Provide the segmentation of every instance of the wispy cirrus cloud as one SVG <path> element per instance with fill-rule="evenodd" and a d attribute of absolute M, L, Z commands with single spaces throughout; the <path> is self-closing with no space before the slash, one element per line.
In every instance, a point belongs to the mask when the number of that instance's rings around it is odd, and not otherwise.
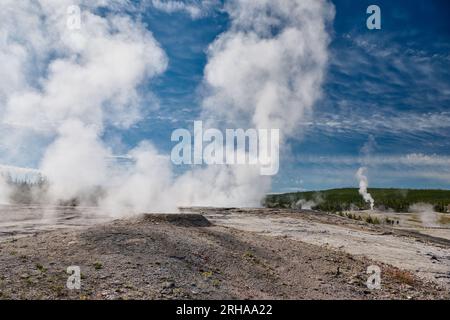
<path fill-rule="evenodd" d="M 220 0 L 187 0 L 183 1 L 175 0 L 151 0 L 151 4 L 153 8 L 170 14 L 172 13 L 183 12 L 189 14 L 192 19 L 197 19 L 205 16 L 211 13 L 214 8 L 220 6 Z"/>
<path fill-rule="evenodd" d="M 442 111 L 420 113 L 412 111 L 408 112 L 397 112 L 393 110 L 378 111 L 370 112 L 356 111 L 344 108 L 340 113 L 322 113 L 311 121 L 301 124 L 319 131 L 324 134 L 333 134 L 337 132 L 346 133 L 376 134 L 378 135 L 383 134 L 402 135 L 407 139 L 409 135 L 426 134 L 431 134 L 445 138 L 450 136 L 450 112 Z"/>
<path fill-rule="evenodd" d="M 396 139 L 414 139 L 418 141 L 428 139 L 430 134 L 444 142 L 450 135 L 450 71 L 450 56 L 444 45 L 440 46 L 424 47 L 413 41 L 406 44 L 395 40 L 396 33 L 365 34 L 350 32 L 342 35 L 334 41 L 332 48 L 332 57 L 325 89 L 326 97 L 318 107 L 313 120 L 307 125 L 325 135 L 339 135 L 348 139 L 354 134 L 396 135 Z"/>
<path fill-rule="evenodd" d="M 296 160 L 302 163 L 306 163 L 320 165 L 328 164 L 333 165 L 357 165 L 364 162 L 370 165 L 375 165 L 416 166 L 450 166 L 450 156 L 444 155 L 430 154 L 430 155 L 418 153 L 410 153 L 412 154 L 398 155 L 375 155 L 370 157 L 354 156 L 323 156 L 319 155 L 301 156 L 297 157 Z"/>
<path fill-rule="evenodd" d="M 447 189 L 450 182 L 450 156 L 433 154 L 404 154 L 400 155 L 373 155 L 368 159 L 360 156 L 316 155 L 306 155 L 295 157 L 293 167 L 284 166 L 283 171 L 274 182 L 275 190 L 284 191 L 312 190 L 347 187 L 358 187 L 358 182 L 354 176 L 356 169 L 363 163 L 370 168 L 368 175 L 371 182 L 371 187 L 395 187 L 418 188 Z"/>

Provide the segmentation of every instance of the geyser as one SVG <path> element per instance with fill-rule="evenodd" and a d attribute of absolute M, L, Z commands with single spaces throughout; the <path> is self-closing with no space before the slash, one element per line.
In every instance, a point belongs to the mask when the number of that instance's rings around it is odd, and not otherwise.
<path fill-rule="evenodd" d="M 370 209 L 373 210 L 374 208 L 374 200 L 370 193 L 369 194 L 367 190 L 368 186 L 368 179 L 366 175 L 366 170 L 368 170 L 364 167 L 360 167 L 356 173 L 356 176 L 359 181 L 359 194 L 363 197 L 364 201 L 370 204 Z"/>

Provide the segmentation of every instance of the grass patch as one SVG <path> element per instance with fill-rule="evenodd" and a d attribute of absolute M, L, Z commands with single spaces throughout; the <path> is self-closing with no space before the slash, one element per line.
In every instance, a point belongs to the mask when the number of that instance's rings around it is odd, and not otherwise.
<path fill-rule="evenodd" d="M 95 269 L 95 270 L 99 270 L 103 268 L 103 266 L 101 262 L 95 262 L 93 265 Z"/>
<path fill-rule="evenodd" d="M 47 270 L 44 266 L 40 264 L 36 264 L 36 268 L 41 272 L 43 273 L 47 271 Z"/>
<path fill-rule="evenodd" d="M 254 255 L 255 254 L 249 251 L 247 251 L 243 254 L 243 258 L 248 260 L 256 264 L 262 264 L 260 259 L 259 259 Z"/>
<path fill-rule="evenodd" d="M 254 254 L 252 252 L 248 251 L 246 251 L 243 255 L 244 258 L 248 258 L 251 259 L 255 258 Z"/>
<path fill-rule="evenodd" d="M 364 219 L 365 221 L 366 222 L 370 224 L 374 224 L 376 225 L 380 224 L 380 221 L 377 217 L 373 217 L 369 215 L 370 216 L 368 216 Z"/>
<path fill-rule="evenodd" d="M 406 284 L 413 287 L 416 282 L 416 280 L 412 274 L 406 271 L 401 270 L 397 269 L 395 269 L 391 271 L 393 278 L 397 281 L 403 284 Z"/>
<path fill-rule="evenodd" d="M 206 278 L 211 278 L 213 274 L 213 272 L 211 271 L 204 271 L 203 273 L 202 271 L 202 276 Z"/>

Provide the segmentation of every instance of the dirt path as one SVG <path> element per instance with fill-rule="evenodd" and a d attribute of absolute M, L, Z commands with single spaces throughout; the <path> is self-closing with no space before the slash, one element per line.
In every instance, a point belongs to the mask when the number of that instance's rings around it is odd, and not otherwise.
<path fill-rule="evenodd" d="M 367 277 L 366 270 L 373 261 L 328 248 L 274 235 L 269 236 L 219 225 L 211 225 L 199 216 L 190 218 L 157 216 L 152 215 L 133 219 L 116 221 L 79 230 L 57 230 L 0 242 L 0 297 L 4 299 L 29 299 L 33 298 L 60 299 L 292 299 L 448 299 L 450 293 L 434 284 L 422 281 L 410 273 L 377 262 L 383 271 L 382 290 L 368 290 L 366 284 Z M 73 265 L 81 267 L 81 290 L 70 290 L 66 288 L 66 268 Z M 292 230 L 299 226 L 290 226 Z"/>

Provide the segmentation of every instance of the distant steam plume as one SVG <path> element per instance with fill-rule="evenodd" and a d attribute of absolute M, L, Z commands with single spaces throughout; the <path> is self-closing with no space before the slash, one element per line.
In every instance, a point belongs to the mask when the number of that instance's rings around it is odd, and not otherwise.
<path fill-rule="evenodd" d="M 370 204 L 371 211 L 374 207 L 374 200 L 371 195 L 367 190 L 368 186 L 368 179 L 366 176 L 366 168 L 364 167 L 360 167 L 356 173 L 356 176 L 359 181 L 359 194 L 363 197 L 364 201 Z"/>
<path fill-rule="evenodd" d="M 368 171 L 367 167 L 370 163 L 371 155 L 376 148 L 377 144 L 375 139 L 371 134 L 367 140 L 364 144 L 360 151 L 361 155 L 361 164 L 362 166 L 358 169 L 356 173 L 356 177 L 359 182 L 359 193 L 363 198 L 365 202 L 370 204 L 371 211 L 374 207 L 374 200 L 370 193 L 367 192 L 368 184 L 367 171 Z"/>
<path fill-rule="evenodd" d="M 439 215 L 435 210 L 434 211 L 433 205 L 424 203 L 418 203 L 414 204 L 409 207 L 409 211 L 418 214 L 422 222 L 423 226 L 428 227 L 438 227 L 440 226 L 438 221 Z"/>

